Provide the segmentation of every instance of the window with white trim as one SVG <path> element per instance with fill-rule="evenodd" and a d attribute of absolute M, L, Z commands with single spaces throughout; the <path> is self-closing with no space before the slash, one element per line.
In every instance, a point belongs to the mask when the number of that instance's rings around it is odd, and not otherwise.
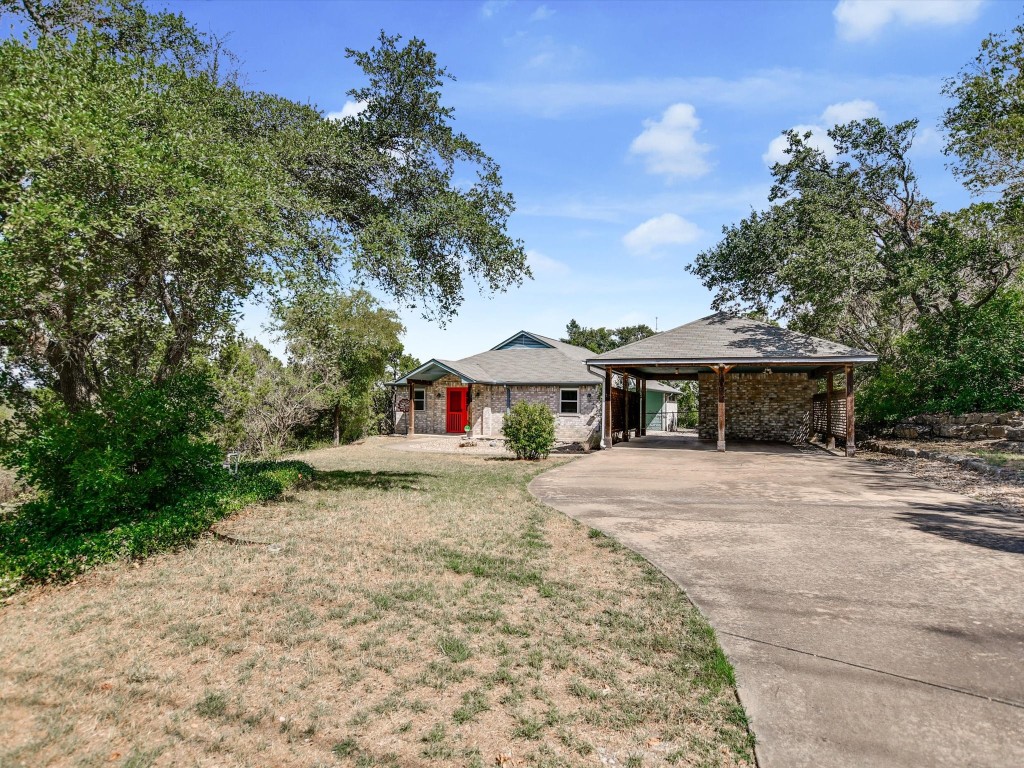
<path fill-rule="evenodd" d="M 424 389 L 414 389 L 413 395 L 414 411 L 425 411 L 425 406 L 426 395 Z"/>
<path fill-rule="evenodd" d="M 568 389 L 564 388 L 560 390 L 560 413 L 565 414 L 579 414 L 579 389 Z"/>

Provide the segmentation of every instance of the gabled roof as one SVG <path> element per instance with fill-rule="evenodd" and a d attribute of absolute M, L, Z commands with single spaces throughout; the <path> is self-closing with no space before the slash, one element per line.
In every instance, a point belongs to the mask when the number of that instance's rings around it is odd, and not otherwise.
<path fill-rule="evenodd" d="M 492 348 L 493 351 L 521 348 L 532 349 L 541 349 L 552 348 L 552 344 L 543 337 L 538 336 L 525 331 L 521 331 Z"/>
<path fill-rule="evenodd" d="M 594 355 L 590 350 L 526 331 L 521 331 L 488 351 L 458 360 L 433 359 L 393 383 L 399 386 L 407 384 L 409 380 L 433 381 L 452 373 L 468 383 L 531 385 L 542 384 L 582 385 L 598 383 L 602 380 L 600 375 L 587 370 L 585 360 Z"/>
<path fill-rule="evenodd" d="M 612 363 L 636 365 L 646 363 L 670 364 L 747 363 L 852 363 L 873 362 L 878 358 L 873 353 L 803 334 L 763 322 L 720 312 L 588 359 L 590 363 L 600 366 Z"/>
<path fill-rule="evenodd" d="M 664 384 L 656 380 L 649 380 L 646 384 L 647 391 L 652 391 L 673 394 L 679 394 L 680 392 L 679 388 Z"/>

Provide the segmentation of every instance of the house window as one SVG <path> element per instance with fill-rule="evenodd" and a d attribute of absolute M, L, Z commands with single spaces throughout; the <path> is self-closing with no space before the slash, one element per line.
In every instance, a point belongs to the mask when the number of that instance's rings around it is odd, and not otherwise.
<path fill-rule="evenodd" d="M 414 411 L 425 411 L 425 389 L 415 389 L 413 395 Z"/>
<path fill-rule="evenodd" d="M 578 389 L 560 389 L 560 412 L 564 414 L 575 414 L 579 413 L 579 393 Z"/>

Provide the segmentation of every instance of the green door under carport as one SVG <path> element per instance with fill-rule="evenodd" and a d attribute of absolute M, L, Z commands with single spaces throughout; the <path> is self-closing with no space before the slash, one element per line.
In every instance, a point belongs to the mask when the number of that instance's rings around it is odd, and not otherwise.
<path fill-rule="evenodd" d="M 664 403 L 665 393 L 648 390 L 646 397 L 645 420 L 646 429 L 654 431 L 662 431 L 665 429 L 664 422 Z"/>

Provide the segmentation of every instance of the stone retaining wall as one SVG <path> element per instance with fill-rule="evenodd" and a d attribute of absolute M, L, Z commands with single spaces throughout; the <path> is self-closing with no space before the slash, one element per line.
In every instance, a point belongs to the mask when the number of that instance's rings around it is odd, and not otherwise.
<path fill-rule="evenodd" d="M 767 440 L 797 443 L 808 441 L 810 435 L 812 397 L 817 391 L 817 382 L 809 379 L 806 373 L 745 373 L 725 375 L 726 439 Z M 715 439 L 717 435 L 717 376 L 713 373 L 701 373 L 698 377 L 699 415 L 698 433 L 702 439 Z"/>
<path fill-rule="evenodd" d="M 948 453 L 932 449 L 905 448 L 889 445 L 879 440 L 871 439 L 860 443 L 859 448 L 906 458 L 918 458 L 932 460 L 961 467 L 965 469 L 1001 480 L 1024 484 L 1024 473 L 1016 470 L 992 465 L 975 456 L 967 456 Z"/>
<path fill-rule="evenodd" d="M 956 416 L 945 414 L 924 414 L 899 424 L 894 429 L 893 434 L 897 437 L 905 439 L 915 439 L 935 437 L 952 438 L 967 440 L 979 440 L 1002 439 L 1014 441 L 1024 441 L 1024 413 L 1018 411 L 998 413 L 973 413 Z"/>

